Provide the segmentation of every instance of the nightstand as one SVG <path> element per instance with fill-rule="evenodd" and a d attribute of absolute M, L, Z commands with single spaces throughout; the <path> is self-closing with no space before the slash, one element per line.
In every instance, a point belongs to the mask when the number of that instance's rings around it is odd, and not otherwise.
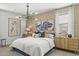
<path fill-rule="evenodd" d="M 23 33 L 22 37 L 24 38 L 30 36 L 32 36 L 32 32 L 26 32 L 28 33 Z"/>
<path fill-rule="evenodd" d="M 1 44 L 2 48 L 4 46 L 6 46 L 6 39 L 0 39 L 1 40 Z"/>

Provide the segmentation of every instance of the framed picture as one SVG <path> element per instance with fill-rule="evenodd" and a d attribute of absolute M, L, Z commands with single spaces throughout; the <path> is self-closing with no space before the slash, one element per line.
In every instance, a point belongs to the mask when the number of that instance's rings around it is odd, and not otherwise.
<path fill-rule="evenodd" d="M 9 18 L 8 21 L 8 36 L 19 36 L 21 33 L 21 21 L 17 19 L 11 18 Z"/>
<path fill-rule="evenodd" d="M 54 22 L 55 24 L 54 20 L 48 20 L 46 21 L 41 21 L 36 23 L 36 29 L 40 31 L 47 30 L 45 29 L 51 28 L 51 31 L 54 27 Z"/>
<path fill-rule="evenodd" d="M 67 36 L 68 32 L 68 23 L 64 23 L 59 25 L 60 29 L 60 32 L 62 36 Z"/>

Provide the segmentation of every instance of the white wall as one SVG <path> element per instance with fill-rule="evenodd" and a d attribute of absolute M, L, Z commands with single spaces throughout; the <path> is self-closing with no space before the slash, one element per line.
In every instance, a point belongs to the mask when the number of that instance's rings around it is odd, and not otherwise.
<path fill-rule="evenodd" d="M 24 32 L 25 28 L 25 22 L 26 24 L 25 20 L 23 21 L 21 21 L 21 35 L 19 36 L 12 37 L 8 37 L 8 18 L 9 18 L 20 15 L 22 14 L 18 14 L 16 13 L 3 10 L 0 10 L 0 38 L 6 38 L 7 40 L 7 44 L 8 44 L 12 43 L 15 39 L 21 37 L 23 32 Z M 23 20 L 22 18 L 21 20 Z"/>
<path fill-rule="evenodd" d="M 73 14 L 75 14 L 73 13 L 74 10 L 73 10 L 73 7 L 69 7 L 64 9 L 59 9 L 59 10 L 56 10 L 56 14 L 55 14 L 56 17 L 55 19 L 57 20 L 55 22 L 56 35 L 59 36 L 59 33 L 60 31 L 59 31 L 59 24 L 62 24 L 62 23 L 68 23 L 68 34 L 72 34 L 74 36 L 74 26 L 73 25 L 74 25 L 74 15 Z M 66 18 L 61 17 L 61 19 L 60 18 L 61 15 L 58 14 L 67 12 L 67 14 L 65 16 L 66 16 Z M 66 20 L 67 19 L 67 20 Z M 61 20 L 61 21 L 60 21 Z"/>

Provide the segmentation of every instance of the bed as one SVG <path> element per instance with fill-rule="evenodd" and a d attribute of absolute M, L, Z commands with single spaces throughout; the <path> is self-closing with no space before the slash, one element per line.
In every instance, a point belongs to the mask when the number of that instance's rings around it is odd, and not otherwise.
<path fill-rule="evenodd" d="M 15 48 L 20 50 L 21 51 L 22 51 L 27 54 L 31 56 L 43 56 L 44 55 L 53 48 L 54 48 L 55 44 L 54 46 L 54 39 L 46 38 L 36 38 L 32 37 L 28 37 L 26 38 L 20 38 L 15 40 L 10 46 L 11 48 Z"/>

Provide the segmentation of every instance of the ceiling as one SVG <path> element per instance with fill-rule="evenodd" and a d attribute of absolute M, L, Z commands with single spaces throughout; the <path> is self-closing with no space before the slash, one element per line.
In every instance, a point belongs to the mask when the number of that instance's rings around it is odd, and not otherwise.
<path fill-rule="evenodd" d="M 54 9 L 63 7 L 71 5 L 71 3 L 31 3 L 29 4 L 30 8 L 29 6 L 29 12 L 31 13 L 36 12 L 38 13 L 43 12 L 49 10 L 53 10 Z M 24 14 L 26 14 L 27 8 L 26 7 L 27 3 L 0 3 L 0 9 L 2 9 L 10 11 L 19 13 Z"/>

